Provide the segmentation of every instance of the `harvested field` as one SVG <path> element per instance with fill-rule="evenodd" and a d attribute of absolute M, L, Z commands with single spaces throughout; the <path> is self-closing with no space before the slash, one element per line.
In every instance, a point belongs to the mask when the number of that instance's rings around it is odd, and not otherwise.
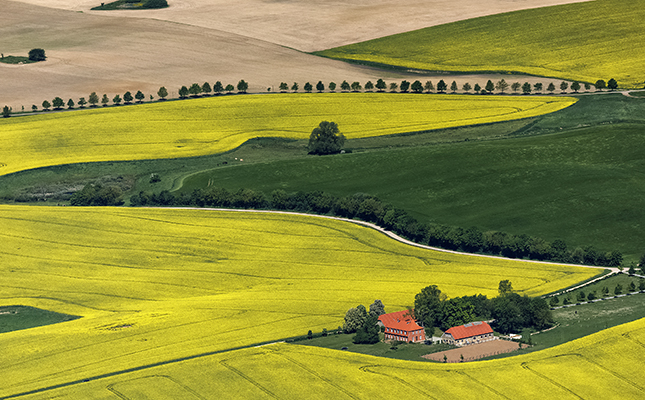
<path fill-rule="evenodd" d="M 92 91 L 114 95 L 139 90 L 155 96 L 160 86 L 166 86 L 174 98 L 180 86 L 195 83 L 220 81 L 234 84 L 243 79 L 250 83 L 249 90 L 253 92 L 276 90 L 280 82 L 310 82 L 374 81 L 379 78 L 398 79 L 427 78 L 411 73 L 377 70 L 313 56 L 293 49 L 308 50 L 321 49 L 421 27 L 447 20 L 436 17 L 449 14 L 455 2 L 436 2 L 443 13 L 431 12 L 435 17 L 428 18 L 427 1 L 407 0 L 409 11 L 399 2 L 388 0 L 377 3 L 360 1 L 334 3 L 305 1 L 271 2 L 256 0 L 231 1 L 227 0 L 183 1 L 171 2 L 172 7 L 164 10 L 122 11 L 87 11 L 100 2 L 67 0 L 18 2 L 1 0 L 0 35 L 3 39 L 1 53 L 15 56 L 26 55 L 31 48 L 40 47 L 46 50 L 48 61 L 27 65 L 9 65 L 0 63 L 3 87 L 0 93 L 0 106 L 9 105 L 17 112 L 58 96 L 65 100 L 87 98 Z M 452 16 L 464 18 L 481 14 L 562 2 L 555 0 L 535 0 L 519 3 L 497 0 L 475 8 L 472 13 Z M 387 10 L 405 13 L 416 22 L 408 26 L 408 18 L 391 19 L 391 11 L 376 18 L 376 14 Z M 502 75 L 478 78 L 467 74 L 463 78 L 455 77 L 459 81 L 498 80 Z M 361 17 L 359 29 L 354 13 L 371 8 L 370 18 Z M 534 78 L 518 76 L 517 80 L 533 82 Z M 428 78 L 437 80 L 446 76 L 435 75 Z"/>
<path fill-rule="evenodd" d="M 444 362 L 444 355 L 448 358 L 445 360 L 449 363 L 454 363 L 461 362 L 461 357 L 463 354 L 464 362 L 477 360 L 482 358 L 499 354 L 508 353 L 519 349 L 519 344 L 515 342 L 500 339 L 483 343 L 465 346 L 441 352 L 433 353 L 423 356 L 424 358 L 440 362 Z M 523 344 L 523 348 L 529 347 Z"/>
<path fill-rule="evenodd" d="M 491 0 L 484 2 L 468 0 L 343 0 L 323 0 L 319 1 L 303 0 L 274 1 L 260 0 L 169 0 L 170 8 L 160 10 L 124 11 L 89 11 L 99 3 L 95 0 L 21 0 L 25 3 L 95 14 L 132 18 L 148 18 L 169 21 L 211 29 L 215 29 L 274 43 L 304 51 L 314 51 L 435 25 L 482 16 L 523 9 L 570 3 L 582 2 L 590 0 L 525 0 L 521 1 Z"/>

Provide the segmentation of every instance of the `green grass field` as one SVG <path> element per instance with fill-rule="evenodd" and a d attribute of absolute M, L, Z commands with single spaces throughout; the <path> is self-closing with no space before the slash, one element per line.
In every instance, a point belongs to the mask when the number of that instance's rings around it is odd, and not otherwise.
<path fill-rule="evenodd" d="M 48 114 L 16 118 L 3 118 L 0 122 L 0 174 L 4 175 L 22 170 L 70 163 L 186 157 L 220 153 L 234 149 L 250 139 L 258 137 L 271 137 L 307 139 L 313 129 L 323 120 L 331 120 L 338 123 L 347 138 L 366 137 L 526 118 L 556 111 L 572 104 L 577 100 L 571 98 L 551 97 L 512 98 L 506 97 L 427 96 L 408 94 L 340 93 L 309 94 L 241 95 L 146 104 L 134 106 Z"/>
<path fill-rule="evenodd" d="M 539 118 L 509 132 L 500 124 L 498 133 L 507 140 L 468 141 L 438 145 L 418 145 L 413 142 L 408 147 L 372 149 L 347 155 L 286 160 L 249 165 L 221 167 L 185 178 L 182 190 L 189 192 L 198 187 L 204 188 L 209 184 L 230 189 L 250 188 L 268 193 L 275 189 L 312 191 L 321 190 L 340 196 L 362 192 L 378 196 L 382 200 L 410 212 L 420 220 L 464 227 L 477 226 L 483 230 L 498 230 L 516 234 L 526 233 L 549 240 L 564 239 L 571 247 L 593 245 L 605 251 L 618 248 L 631 260 L 637 260 L 643 252 L 643 236 L 640 224 L 645 206 L 644 165 L 642 161 L 645 102 L 620 95 L 582 97 L 573 107 Z M 382 144 L 404 143 L 404 138 L 383 138 Z M 361 142 L 375 139 L 362 139 L 348 142 L 347 147 L 359 148 Z"/>
<path fill-rule="evenodd" d="M 71 315 L 60 314 L 53 312 L 30 307 L 18 306 L 0 306 L 0 334 L 3 333 L 26 329 L 68 321 L 78 318 Z"/>
<path fill-rule="evenodd" d="M 517 290 L 532 295 L 544 294 L 597 274 L 600 270 L 447 254 L 406 246 L 372 230 L 349 223 L 312 217 L 192 210 L 0 206 L 2 227 L 0 251 L 3 288 L 0 300 L 83 317 L 74 321 L 0 334 L 3 357 L 0 397 L 151 364 L 305 334 L 309 330 L 336 329 L 348 308 L 381 299 L 389 311 L 397 311 L 414 302 L 414 295 L 429 284 L 437 284 L 449 296 L 481 293 L 494 296 L 500 279 L 510 279 Z"/>
<path fill-rule="evenodd" d="M 526 10 L 489 16 L 436 26 L 314 53 L 327 57 L 414 69 L 463 72 L 490 71 L 505 71 L 594 83 L 599 79 L 607 81 L 612 77 L 618 80 L 620 86 L 628 88 L 643 88 L 645 78 L 641 66 L 645 56 L 645 50 L 633 44 L 645 42 L 645 1 L 598 0 L 588 2 Z"/>

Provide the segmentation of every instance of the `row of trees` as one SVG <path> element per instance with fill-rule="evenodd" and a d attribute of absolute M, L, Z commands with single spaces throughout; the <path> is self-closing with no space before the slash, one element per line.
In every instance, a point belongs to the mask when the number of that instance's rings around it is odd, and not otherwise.
<path fill-rule="evenodd" d="M 436 93 L 445 93 L 449 90 L 447 83 L 442 79 L 437 83 L 436 88 L 432 81 L 426 81 L 424 85 L 419 79 L 411 83 L 406 80 L 399 83 L 393 82 L 388 84 L 382 79 L 378 79 L 375 85 L 372 81 L 366 82 L 364 87 L 357 81 L 350 83 L 344 80 L 340 85 L 340 90 L 344 92 L 359 92 L 364 90 L 371 93 L 375 88 L 377 92 L 385 92 L 389 87 L 389 92 L 416 93 L 433 93 L 436 89 Z M 530 94 L 534 92 L 541 93 L 544 89 L 543 83 L 536 83 L 531 85 L 528 81 L 521 85 L 518 81 L 511 84 L 502 79 L 495 83 L 489 80 L 483 88 L 478 83 L 473 86 L 467 82 L 460 87 L 464 93 L 471 93 L 491 94 L 497 91 L 502 94 L 506 93 L 509 89 L 516 93 L 521 90 L 523 94 Z M 598 80 L 594 86 L 598 91 L 607 88 L 613 90 L 617 89 L 618 85 L 616 80 L 612 78 L 606 84 L 604 80 Z M 582 87 L 579 82 L 570 83 L 563 80 L 559 86 L 562 93 L 566 93 L 569 86 L 576 94 Z M 295 93 L 301 88 L 296 81 L 290 86 L 285 82 L 279 84 L 279 92 L 286 93 L 289 89 Z M 552 82 L 546 86 L 546 91 L 552 94 L 556 91 L 556 85 Z M 460 89 L 456 81 L 453 81 L 450 86 L 450 92 L 455 93 Z M 326 88 L 322 81 L 317 82 L 315 89 L 319 92 L 323 92 Z M 306 93 L 312 92 L 314 88 L 308 81 L 303 88 Z M 328 90 L 335 93 L 337 86 L 336 82 L 329 82 Z M 583 83 L 584 87 L 588 92 L 591 88 L 591 84 Z"/>
<path fill-rule="evenodd" d="M 448 299 L 436 285 L 428 286 L 415 296 L 414 308 L 409 307 L 409 311 L 419 323 L 423 326 L 427 336 L 432 336 L 436 326 L 444 331 L 452 327 L 479 320 L 495 320 L 493 324 L 494 329 L 502 333 L 518 332 L 525 328 L 533 328 L 539 330 L 546 329 L 554 324 L 553 316 L 545 299 L 521 296 L 514 292 L 510 281 L 504 280 L 499 283 L 499 296 L 489 300 L 485 295 L 466 296 Z"/>
<path fill-rule="evenodd" d="M 436 224 L 427 224 L 419 222 L 405 211 L 383 202 L 373 196 L 361 193 L 350 196 L 336 197 L 322 191 L 289 193 L 281 189 L 275 190 L 267 197 L 264 193 L 248 189 L 240 189 L 234 192 L 223 188 L 210 188 L 208 189 L 196 189 L 191 193 L 173 194 L 166 190 L 153 194 L 141 192 L 132 196 L 130 200 L 131 205 L 222 207 L 254 209 L 272 209 L 331 215 L 347 218 L 356 218 L 379 225 L 417 243 L 454 250 L 503 256 L 513 258 L 521 258 L 579 264 L 611 266 L 620 266 L 623 260 L 621 251 L 602 252 L 591 246 L 569 248 L 564 240 L 559 239 L 549 242 L 541 238 L 524 235 L 517 235 L 496 231 L 482 231 L 476 227 L 465 228 Z"/>
<path fill-rule="evenodd" d="M 599 296 L 595 290 L 588 293 L 586 293 L 582 290 L 578 290 L 574 297 L 572 298 L 571 294 L 564 295 L 562 305 L 572 304 L 574 302 L 581 303 L 579 302 L 590 301 L 603 297 L 619 295 L 623 294 L 624 287 L 619 283 L 617 283 L 612 292 L 606 285 L 601 289 L 601 293 Z M 645 290 L 645 279 L 639 279 L 638 288 L 632 280 L 627 287 L 627 292 L 634 292 L 637 290 Z M 560 304 L 560 297 L 554 296 L 548 301 L 552 308 Z"/>

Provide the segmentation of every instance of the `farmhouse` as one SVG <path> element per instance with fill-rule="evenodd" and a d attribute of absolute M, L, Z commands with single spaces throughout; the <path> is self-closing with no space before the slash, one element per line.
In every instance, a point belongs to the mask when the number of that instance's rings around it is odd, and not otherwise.
<path fill-rule="evenodd" d="M 407 310 L 397 312 L 384 314 L 379 317 L 379 325 L 384 326 L 385 328 L 385 340 L 391 340 L 407 342 L 421 342 L 425 340 L 424 328 L 418 325 L 414 319 L 409 314 Z"/>
<path fill-rule="evenodd" d="M 488 323 L 484 322 L 473 322 L 464 325 L 453 327 L 445 331 L 445 332 L 442 336 L 442 342 L 450 345 L 463 346 L 491 341 L 498 339 L 494 335 L 492 329 Z"/>

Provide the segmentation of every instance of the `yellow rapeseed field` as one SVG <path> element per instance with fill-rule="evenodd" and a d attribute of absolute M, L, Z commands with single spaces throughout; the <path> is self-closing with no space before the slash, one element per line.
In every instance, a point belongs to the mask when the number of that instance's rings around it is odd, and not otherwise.
<path fill-rule="evenodd" d="M 571 105 L 577 101 L 572 98 L 548 97 L 472 96 L 356 93 L 314 94 L 285 94 L 228 96 L 103 109 L 96 109 L 4 119 L 0 120 L 0 176 L 22 170 L 69 163 L 187 157 L 211 154 L 228 151 L 255 137 L 308 138 L 313 128 L 324 120 L 337 122 L 347 138 L 354 138 L 411 132 L 532 117 L 556 111 Z"/>
<path fill-rule="evenodd" d="M 425 250 L 398 243 L 375 231 L 346 222 L 311 217 L 253 212 L 222 212 L 199 210 L 0 206 L 1 305 L 22 304 L 83 317 L 77 320 L 1 335 L 0 397 L 101 376 L 151 364 L 263 342 L 339 326 L 347 308 L 381 299 L 391 312 L 412 304 L 415 293 L 432 283 L 451 296 L 481 293 L 494 296 L 500 279 L 509 279 L 520 292 L 537 295 L 578 282 L 594 275 L 596 271 L 583 268 L 456 255 Z M 214 398 L 209 390 L 185 383 L 183 377 L 159 375 L 154 369 L 140 376 L 125 374 L 37 394 L 33 398 L 49 398 L 59 392 L 72 399 L 76 390 L 101 386 L 104 392 L 78 398 L 107 398 L 110 394 L 106 388 L 129 398 L 159 398 L 157 392 L 140 393 L 135 390 L 157 390 L 178 399 L 185 390 L 196 398 Z M 261 349 L 256 357 L 227 357 L 206 368 L 191 369 L 192 380 L 222 370 L 222 377 L 202 385 L 227 386 L 227 379 L 259 375 L 255 371 L 244 372 L 266 353 Z M 334 351 L 314 350 L 313 361 L 297 361 L 303 349 L 291 356 L 307 370 L 316 357 L 332 357 L 318 378 L 305 374 L 301 385 L 326 386 L 317 395 L 326 397 L 345 381 L 324 376 L 334 369 Z M 343 368 L 357 368 L 367 365 L 361 358 L 343 354 Z M 284 383 L 280 397 L 289 397 L 298 386 Z M 240 398 L 256 390 L 259 386 L 251 385 L 233 393 Z M 293 362 L 279 354 L 268 361 L 290 366 Z M 301 371 L 286 372 L 295 379 Z M 259 379 L 270 380 L 274 371 Z M 535 368 L 550 368 L 546 363 Z"/>

